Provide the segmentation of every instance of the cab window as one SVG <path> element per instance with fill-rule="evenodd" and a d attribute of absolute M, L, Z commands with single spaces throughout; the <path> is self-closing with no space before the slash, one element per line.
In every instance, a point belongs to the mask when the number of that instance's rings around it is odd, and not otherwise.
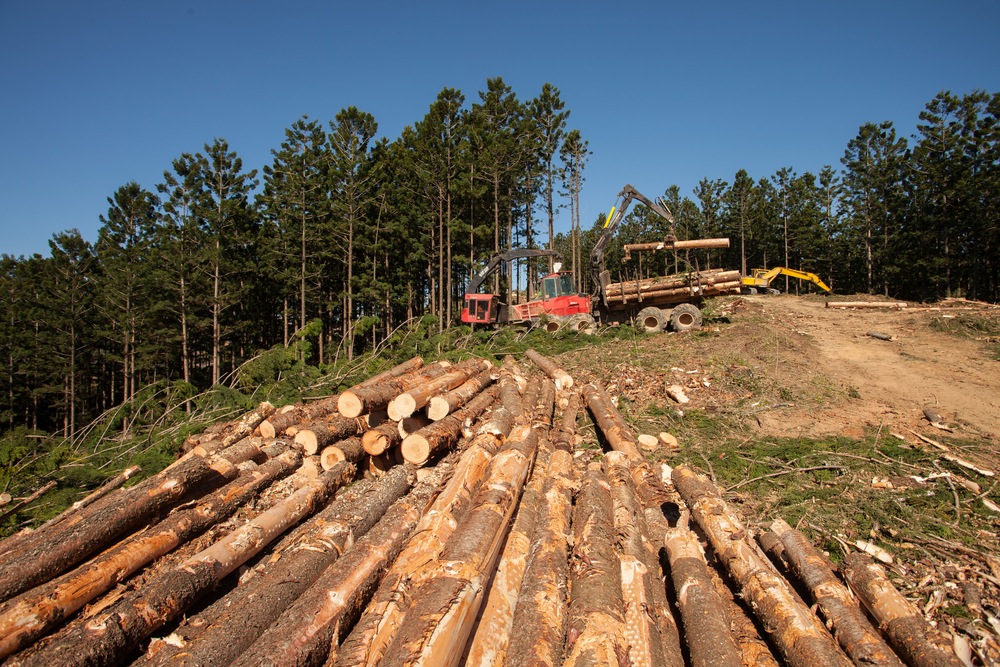
<path fill-rule="evenodd" d="M 545 298 L 553 298 L 559 295 L 558 290 L 558 283 L 556 277 L 548 277 L 544 279 L 544 288 Z"/>

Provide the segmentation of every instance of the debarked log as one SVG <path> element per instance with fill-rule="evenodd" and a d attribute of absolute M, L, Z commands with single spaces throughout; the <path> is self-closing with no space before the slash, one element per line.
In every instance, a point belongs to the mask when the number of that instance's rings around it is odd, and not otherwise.
<path fill-rule="evenodd" d="M 788 664 L 794 667 L 809 667 L 815 665 L 826 665 L 848 667 L 851 663 L 816 616 L 795 598 L 789 586 L 764 559 L 760 552 L 748 543 L 747 530 L 728 508 L 715 485 L 686 466 L 679 466 L 672 471 L 673 484 L 691 510 L 694 517 L 708 538 L 716 554 L 740 588 L 740 594 L 749 604 Z"/>
<path fill-rule="evenodd" d="M 644 458 L 636 444 L 635 435 L 625 422 L 624 418 L 614 405 L 603 386 L 595 383 L 584 385 L 582 392 L 589 409 L 606 440 L 612 449 L 625 453 L 631 459 L 640 461 Z"/>
<path fill-rule="evenodd" d="M 866 553 L 852 553 L 842 561 L 841 572 L 852 589 L 875 620 L 892 645 L 907 664 L 917 667 L 960 667 L 962 663 L 938 631 L 927 623 L 916 608 L 898 591 L 885 574 L 884 568 L 872 560 Z"/>
<path fill-rule="evenodd" d="M 142 588 L 124 596 L 105 610 L 83 622 L 72 623 L 55 637 L 51 643 L 26 658 L 21 664 L 45 667 L 52 665 L 105 665 L 119 662 L 143 640 L 165 624 L 178 619 L 199 597 L 216 586 L 220 580 L 258 553 L 286 529 L 327 502 L 337 489 L 355 476 L 353 465 L 343 463 L 300 488 L 294 493 L 204 550 L 145 584 Z"/>
<path fill-rule="evenodd" d="M 836 577 L 826 559 L 813 547 L 802 533 L 793 529 L 783 520 L 779 519 L 771 523 L 771 530 L 780 540 L 783 547 L 782 559 L 806 588 L 841 646 L 856 664 L 902 667 L 902 663 L 866 619 L 849 591 Z"/>
<path fill-rule="evenodd" d="M 573 385 L 573 378 L 555 363 L 554 361 L 532 349 L 527 349 L 524 354 L 555 382 L 555 389 L 560 391 L 564 389 L 570 389 Z"/>
<path fill-rule="evenodd" d="M 416 432 L 406 436 L 402 441 L 400 446 L 404 459 L 409 463 L 419 466 L 425 464 L 432 455 L 453 446 L 461 436 L 464 422 L 468 419 L 474 419 L 496 400 L 496 388 L 491 387 L 481 393 L 461 409 L 439 421 L 431 423 Z"/>

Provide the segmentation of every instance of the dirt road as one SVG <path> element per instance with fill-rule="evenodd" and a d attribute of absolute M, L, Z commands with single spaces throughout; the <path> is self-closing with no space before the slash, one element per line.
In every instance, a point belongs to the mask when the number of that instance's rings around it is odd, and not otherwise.
<path fill-rule="evenodd" d="M 777 321 L 785 324 L 811 340 L 809 365 L 812 372 L 829 376 L 848 389 L 849 393 L 862 399 L 851 401 L 851 410 L 838 409 L 798 417 L 812 423 L 811 432 L 853 429 L 863 423 L 885 423 L 887 427 L 910 428 L 923 419 L 923 407 L 930 406 L 945 419 L 986 436 L 1000 437 L 1000 362 L 993 359 L 981 343 L 936 330 L 931 324 L 935 318 L 956 317 L 957 309 L 847 310 L 824 307 L 824 302 L 791 296 L 757 296 L 745 298 L 759 305 Z M 785 416 L 774 415 L 785 431 L 794 426 Z M 866 335 L 872 331 L 893 336 L 890 342 Z"/>

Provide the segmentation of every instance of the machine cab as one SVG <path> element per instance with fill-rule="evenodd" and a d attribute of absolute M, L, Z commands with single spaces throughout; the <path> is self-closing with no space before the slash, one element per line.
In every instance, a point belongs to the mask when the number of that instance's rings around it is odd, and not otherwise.
<path fill-rule="evenodd" d="M 461 320 L 464 323 L 475 324 L 489 324 L 496 323 L 498 319 L 499 307 L 499 296 L 491 294 L 465 294 L 464 307 L 461 314 Z"/>
<path fill-rule="evenodd" d="M 550 299 L 558 297 L 576 294 L 572 272 L 561 272 L 547 275 L 543 280 L 543 289 L 544 299 Z"/>

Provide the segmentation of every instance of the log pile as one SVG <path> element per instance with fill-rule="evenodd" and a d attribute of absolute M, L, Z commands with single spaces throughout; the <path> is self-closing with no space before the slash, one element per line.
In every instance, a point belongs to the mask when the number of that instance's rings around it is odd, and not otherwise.
<path fill-rule="evenodd" d="M 694 296 L 702 296 L 707 297 L 739 293 L 741 286 L 741 276 L 739 271 L 728 271 L 720 269 L 702 271 L 607 284 L 604 292 L 609 305 L 622 305 L 628 303 L 639 303 L 648 300 L 654 303 L 668 303 L 685 301 Z"/>
<path fill-rule="evenodd" d="M 870 559 L 860 554 L 847 558 L 839 571 L 803 535 L 777 518 L 759 538 L 766 554 L 712 482 L 681 464 L 664 479 L 653 470 L 628 421 L 599 382 L 576 386 L 557 362 L 533 351 L 520 363 L 509 356 L 496 370 L 476 359 L 449 366 L 412 360 L 340 394 L 288 409 L 261 408 L 189 441 L 188 452 L 159 475 L 94 498 L 34 532 L 0 543 L 0 659 L 11 665 L 470 665 L 650 665 L 960 665 L 942 631 L 931 628 Z M 590 421 L 607 453 L 580 447 L 581 419 Z M 379 413 L 405 393 L 416 407 L 391 410 L 395 420 Z M 432 405 L 447 406 L 435 421 L 426 416 Z M 315 447 L 298 433 L 337 433 L 316 437 Z"/>

